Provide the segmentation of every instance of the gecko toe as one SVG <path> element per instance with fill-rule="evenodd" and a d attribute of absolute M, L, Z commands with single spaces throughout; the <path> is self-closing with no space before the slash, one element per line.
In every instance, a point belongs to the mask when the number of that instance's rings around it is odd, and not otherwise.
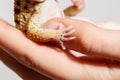
<path fill-rule="evenodd" d="M 62 36 L 61 41 L 68 41 L 73 40 L 77 37 L 66 37 L 68 38 L 63 37 Z"/>
<path fill-rule="evenodd" d="M 61 34 L 61 37 L 59 41 L 63 50 L 67 49 L 66 48 L 64 45 L 63 41 L 68 41 L 73 40 L 77 37 L 72 36 L 72 35 L 75 31 L 76 30 L 72 27 L 74 26 L 70 26 L 66 27 L 62 24 L 61 23 L 58 30 Z"/>
<path fill-rule="evenodd" d="M 68 36 L 72 35 L 75 31 L 75 29 L 72 29 L 71 31 L 64 33 L 64 36 Z"/>

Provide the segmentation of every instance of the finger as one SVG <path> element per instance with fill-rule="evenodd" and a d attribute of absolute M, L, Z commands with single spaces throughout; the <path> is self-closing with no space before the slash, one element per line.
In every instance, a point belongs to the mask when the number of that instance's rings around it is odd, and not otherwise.
<path fill-rule="evenodd" d="M 6 51 L 11 55 L 17 60 L 21 63 L 30 68 L 31 68 L 36 71 L 40 73 L 44 73 L 48 75 L 51 75 L 51 73 L 54 73 L 54 77 L 56 74 L 51 69 L 54 63 L 57 64 L 55 63 L 61 59 L 59 58 L 58 60 L 57 55 L 60 55 L 58 54 L 54 54 L 58 52 L 56 51 L 58 50 L 59 54 L 61 52 L 62 54 L 61 50 L 57 49 L 57 50 L 55 49 L 57 48 L 53 47 L 52 48 L 48 46 L 40 44 L 39 45 L 26 38 L 24 34 L 18 30 L 14 28 L 5 22 L 6 21 L 0 20 L 0 34 L 4 34 L 4 36 L 0 36 L 0 47 Z M 48 53 L 52 53 L 53 54 L 48 54 Z M 57 69 L 56 67 L 55 71 Z M 48 62 L 49 61 L 51 62 Z"/>
<path fill-rule="evenodd" d="M 24 36 L 24 34 L 18 30 L 9 25 L 5 22 L 0 20 L 0 34 L 4 34 L 4 36 L 0 36 L 0 47 L 5 50 L 9 52 L 10 56 L 11 55 L 23 64 L 35 70 L 40 73 L 44 73 L 50 76 L 58 78 L 64 78 L 71 75 L 71 74 L 72 65 L 77 67 L 78 70 L 80 68 L 76 66 L 80 64 L 76 63 L 72 62 L 72 60 L 69 60 L 68 56 L 72 58 L 73 60 L 74 61 L 73 57 L 70 55 L 69 54 L 66 56 L 65 52 L 64 52 L 61 50 L 55 47 L 51 47 L 39 44 L 39 45 L 31 41 Z M 70 68 L 65 67 L 67 66 L 71 66 Z M 65 75 L 62 74 L 67 74 Z M 54 67 L 54 71 L 53 69 Z M 60 65 L 62 66 L 59 66 Z M 81 72 L 81 69 L 80 70 Z M 57 71 L 59 72 L 56 72 Z M 66 73 L 67 72 L 69 73 Z"/>
<path fill-rule="evenodd" d="M 23 79 L 29 79 L 27 80 L 35 79 L 36 80 L 36 78 L 40 80 L 43 79 L 44 80 L 48 80 L 48 78 L 44 76 L 43 75 L 36 72 L 28 68 L 27 68 L 23 65 L 17 62 L 19 61 L 16 60 L 6 52 L 0 48 L 0 61 L 5 64 L 5 66 L 9 67 L 10 69 L 11 70 L 15 72 L 15 74 L 16 74 L 22 78 Z M 4 73 L 4 69 L 3 71 L 2 69 L 0 73 Z M 7 74 L 12 74 L 10 72 Z M 7 68 L 2 67 L 5 69 Z M 2 76 L 5 77 L 6 79 L 6 76 Z M 1 66 L 1 62 L 0 64 Z"/>
<path fill-rule="evenodd" d="M 119 43 L 120 39 L 120 31 L 108 30 L 100 28 L 93 24 L 86 22 L 78 20 L 66 19 L 60 19 L 56 18 L 58 19 L 53 19 L 50 21 L 48 23 L 49 27 L 52 23 L 61 23 L 65 25 L 66 26 L 73 26 L 75 30 L 75 33 L 71 36 L 77 37 L 74 40 L 70 41 L 68 41 L 64 42 L 65 45 L 67 49 L 71 49 L 75 50 L 79 52 L 81 52 L 87 55 L 95 56 L 99 56 L 105 58 L 115 59 L 120 60 L 120 49 L 119 51 L 120 45 Z"/>
<path fill-rule="evenodd" d="M 42 47 L 45 48 L 45 47 L 48 48 L 48 46 L 40 44 L 39 45 L 36 43 L 32 41 L 25 36 L 25 34 L 24 34 L 19 30 L 18 30 L 4 21 L 2 20 L 0 20 L 0 34 L 4 34 L 4 36 L 0 36 L 0 48 L 1 46 L 3 50 L 4 49 L 7 51 L 11 52 L 11 55 L 18 58 L 15 59 L 19 59 L 23 57 L 27 57 L 29 55 L 34 55 L 29 53 L 31 52 L 32 54 L 32 52 L 35 53 L 33 51 L 38 48 L 42 48 Z M 41 49 L 43 50 L 45 49 Z"/>
<path fill-rule="evenodd" d="M 71 60 L 69 60 L 68 56 L 71 56 L 69 55 L 66 56 L 65 53 L 58 49 L 53 47 L 51 48 L 47 46 L 38 45 L 34 43 L 33 43 L 26 38 L 25 37 L 20 31 L 14 28 L 3 21 L 0 21 L 0 33 L 4 34 L 4 36 L 0 36 L 0 44 L 3 50 L 4 49 L 8 51 L 12 53 L 9 53 L 13 56 L 19 61 L 23 64 L 35 70 L 40 73 L 44 73 L 50 76 L 57 78 L 64 78 L 62 79 L 66 78 L 71 75 L 71 70 L 73 66 L 76 66 L 79 70 L 80 72 L 81 70 L 81 68 L 79 69 L 79 66 L 77 67 L 78 63 L 77 64 Z M 66 66 L 72 66 L 68 68 Z M 76 72 L 74 75 L 75 76 Z M 67 75 L 62 75 L 65 74 Z"/>
<path fill-rule="evenodd" d="M 15 50 L 19 50 L 16 52 L 23 51 L 21 48 L 22 47 L 26 47 L 21 45 L 23 44 L 27 44 L 25 43 L 26 41 L 25 37 L 22 37 L 25 35 L 21 33 L 23 32 L 21 32 L 13 27 L 14 26 L 9 25 L 9 24 L 2 20 L 0 20 L 0 34 L 4 34 L 4 36 L 0 36 L 0 43 L 1 47 L 5 47 L 6 49 L 14 51 L 13 53 L 17 51 Z M 22 44 L 18 42 L 20 42 L 23 41 L 23 43 Z M 18 36 L 20 37 L 17 37 Z"/>
<path fill-rule="evenodd" d="M 22 59 L 24 63 L 31 61 L 29 62 L 31 63 L 27 63 L 28 65 L 33 67 L 37 69 L 39 73 L 41 71 L 58 79 L 85 79 L 96 79 L 100 78 L 101 80 L 101 76 L 99 75 L 105 76 L 106 72 L 108 72 L 104 70 L 108 70 L 109 72 L 107 65 L 106 67 L 103 65 L 101 64 L 104 64 L 105 61 L 99 65 L 102 65 L 101 67 L 96 66 L 96 65 L 90 63 L 94 63 L 94 61 L 96 61 L 96 62 L 98 65 L 100 61 L 98 61 L 94 60 L 92 61 L 90 60 L 86 61 L 86 59 L 77 59 L 71 55 L 70 54 L 66 54 L 60 50 L 56 48 L 52 47 L 52 48 L 45 46 L 40 45 L 40 46 L 34 43 L 33 43 L 26 38 L 21 32 L 13 28 L 9 25 L 4 22 L 5 21 L 0 21 L 0 34 L 4 34 L 4 36 L 0 36 L 0 45 L 3 45 L 0 47 L 7 49 L 12 52 L 15 52 L 10 54 L 16 55 L 16 56 L 17 58 Z M 118 72 L 119 68 L 114 68 L 114 70 L 118 70 L 116 72 L 112 72 L 112 74 L 119 74 L 120 71 L 119 70 Z M 92 72 L 97 71 L 94 73 L 100 73 L 98 74 L 91 74 L 91 70 Z M 28 58 L 26 58 L 26 59 L 20 56 L 21 55 Z M 118 77 L 120 77 L 116 75 L 116 79 Z M 35 64 L 34 66 L 31 64 Z M 6 29 L 5 27 L 6 25 Z M 15 54 L 19 54 L 17 55 Z M 84 66 L 83 64 L 84 62 Z M 72 73 L 72 77 L 71 75 Z M 86 76 L 87 74 L 87 78 Z M 106 79 L 108 79 L 107 77 Z M 53 48 L 55 49 L 52 49 Z M 113 69 L 113 66 L 112 67 Z"/>

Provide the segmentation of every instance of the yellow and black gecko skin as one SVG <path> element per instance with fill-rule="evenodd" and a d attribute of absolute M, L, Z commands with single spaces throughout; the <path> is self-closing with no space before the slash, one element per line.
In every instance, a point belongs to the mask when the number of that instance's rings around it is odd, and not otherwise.
<path fill-rule="evenodd" d="M 25 32 L 28 37 L 33 40 L 39 42 L 47 42 L 53 40 L 57 41 L 60 40 L 62 33 L 56 30 L 47 29 L 39 28 L 38 27 L 40 26 L 36 25 L 40 23 L 39 20 L 41 18 L 40 15 L 42 6 L 45 5 L 45 2 L 48 3 L 46 2 L 51 0 L 15 0 L 14 3 L 14 12 L 16 27 L 22 31 Z M 60 17 L 62 16 L 57 16 Z"/>

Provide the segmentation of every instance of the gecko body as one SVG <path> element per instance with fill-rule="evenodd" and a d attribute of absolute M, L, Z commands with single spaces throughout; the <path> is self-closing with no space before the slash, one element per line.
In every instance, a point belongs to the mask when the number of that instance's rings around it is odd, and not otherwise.
<path fill-rule="evenodd" d="M 63 27 L 65 26 L 61 25 L 60 27 L 62 27 L 62 29 L 60 28 L 61 30 L 45 29 L 44 26 L 45 22 L 49 20 L 50 19 L 60 17 L 58 18 L 63 18 L 64 16 L 64 15 L 59 9 L 57 6 L 57 4 L 55 0 L 15 0 L 14 3 L 14 12 L 16 27 L 20 30 L 24 32 L 30 39 L 35 41 L 37 42 L 41 42 L 56 41 L 60 42 L 61 45 L 64 50 L 65 48 L 62 41 L 75 39 L 73 38 L 75 37 L 70 36 L 72 37 L 65 37 L 65 30 L 63 31 Z M 71 35 L 74 31 L 71 29 L 69 32 L 72 33 L 68 35 Z"/>

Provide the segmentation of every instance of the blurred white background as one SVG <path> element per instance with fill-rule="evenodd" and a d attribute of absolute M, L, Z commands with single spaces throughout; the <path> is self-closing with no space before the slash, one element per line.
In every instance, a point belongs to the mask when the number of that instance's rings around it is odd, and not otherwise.
<path fill-rule="evenodd" d="M 85 10 L 78 15 L 79 16 L 89 19 L 95 22 L 105 21 L 109 21 L 120 22 L 120 0 L 86 0 L 86 6 Z M 1 18 L 14 25 L 13 9 L 13 0 L 0 0 L 0 18 Z M 21 80 L 21 78 L 15 73 L 5 65 L 4 65 L 1 60 L 0 65 L 0 80 Z M 67 4 L 66 2 L 65 4 Z M 63 5 L 64 7 L 64 4 Z"/>

